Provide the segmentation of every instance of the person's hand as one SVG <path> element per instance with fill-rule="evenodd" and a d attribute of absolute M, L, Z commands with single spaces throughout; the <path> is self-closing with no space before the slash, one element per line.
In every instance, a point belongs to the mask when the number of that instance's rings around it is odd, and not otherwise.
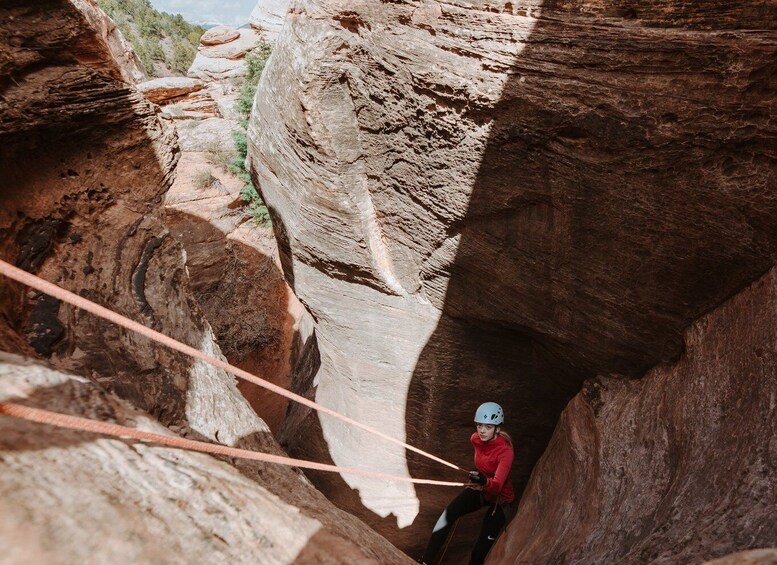
<path fill-rule="evenodd" d="M 487 481 L 487 477 L 482 473 L 478 470 L 474 470 L 469 472 L 469 480 L 472 482 L 482 486 L 486 485 Z"/>

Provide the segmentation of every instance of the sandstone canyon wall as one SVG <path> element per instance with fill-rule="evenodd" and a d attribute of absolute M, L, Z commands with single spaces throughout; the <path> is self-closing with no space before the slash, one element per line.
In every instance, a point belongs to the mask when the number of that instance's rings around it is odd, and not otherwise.
<path fill-rule="evenodd" d="M 490 555 L 491 563 L 547 563 L 572 562 L 631 563 L 690 563 L 723 556 L 739 549 L 777 545 L 777 396 L 777 267 L 710 314 L 695 322 L 686 334 L 686 349 L 678 363 L 659 365 L 638 381 L 602 377 L 586 383 L 583 391 L 565 409 L 548 448 L 535 469 L 516 516 Z"/>
<path fill-rule="evenodd" d="M 271 210 L 286 277 L 316 321 L 317 362 L 296 379 L 296 387 L 320 401 L 463 465 L 471 466 L 470 423 L 475 407 L 485 399 L 503 402 L 518 449 L 512 478 L 521 491 L 567 403 L 590 377 L 635 378 L 658 363 L 676 361 L 683 349 L 683 332 L 691 323 L 768 271 L 777 258 L 774 140 L 775 8 L 774 2 L 645 2 L 595 1 L 471 2 L 319 0 L 293 3 L 257 93 L 249 134 L 254 178 Z M 417 553 L 451 491 L 437 488 L 411 489 L 352 478 L 315 477 L 316 482 L 336 503 L 358 514 L 406 551 Z M 294 453 L 350 465 L 362 464 L 395 473 L 455 478 L 447 471 L 303 410 L 291 411 L 284 440 Z M 448 551 L 455 557 L 468 545 L 465 526 Z"/>
<path fill-rule="evenodd" d="M 283 25 L 290 4 L 290 0 L 259 0 L 251 14 L 249 20 L 250 26 L 258 31 L 271 42 L 275 41 Z"/>
<path fill-rule="evenodd" d="M 212 331 L 191 293 L 182 248 L 166 227 L 162 200 L 173 179 L 179 153 L 174 126 L 132 86 L 132 75 L 122 68 L 95 18 L 100 13 L 92 1 L 6 1 L 0 9 L 0 196 L 0 258 L 217 357 L 221 355 Z M 93 543 L 104 540 L 94 555 L 176 563 L 211 557 L 253 563 L 262 556 L 269 562 L 403 562 L 408 559 L 362 523 L 332 506 L 298 471 L 271 465 L 217 460 L 33 426 L 2 416 L 0 486 L 3 493 L 2 541 L 22 559 L 81 563 Z M 54 410 L 160 429 L 155 420 L 180 435 L 281 454 L 267 427 L 238 392 L 232 375 L 185 357 L 4 278 L 0 282 L 0 349 L 28 357 L 2 356 L 2 396 Z"/>
<path fill-rule="evenodd" d="M 243 197 L 246 181 L 235 173 L 239 153 L 235 142 L 236 136 L 245 132 L 238 107 L 246 82 L 246 77 L 221 77 L 219 71 L 224 60 L 240 64 L 245 69 L 245 50 L 263 51 L 267 48 L 259 36 L 220 26 L 203 35 L 199 61 L 192 65 L 203 78 L 167 77 L 139 83 L 138 89 L 176 123 L 181 151 L 175 180 L 165 196 L 165 223 L 186 252 L 186 267 L 194 297 L 213 330 L 219 347 L 230 362 L 285 388 L 289 388 L 291 369 L 308 336 L 309 318 L 284 281 L 277 259 L 277 250 L 271 227 L 253 220 Z M 238 388 L 274 433 L 279 429 L 287 407 L 286 399 L 257 386 L 241 381 Z"/>

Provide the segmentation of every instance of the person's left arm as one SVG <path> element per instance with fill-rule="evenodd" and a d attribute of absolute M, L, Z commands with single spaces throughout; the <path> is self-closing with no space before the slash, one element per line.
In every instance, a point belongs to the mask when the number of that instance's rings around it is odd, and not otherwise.
<path fill-rule="evenodd" d="M 496 471 L 493 478 L 489 478 L 484 488 L 485 491 L 495 496 L 498 496 L 506 482 L 514 460 L 514 452 L 512 448 L 506 448 L 500 455 Z"/>

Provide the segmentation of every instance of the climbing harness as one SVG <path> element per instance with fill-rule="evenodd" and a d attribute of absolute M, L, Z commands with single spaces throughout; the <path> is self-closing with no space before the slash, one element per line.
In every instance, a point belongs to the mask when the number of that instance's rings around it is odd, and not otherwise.
<path fill-rule="evenodd" d="M 281 395 L 291 400 L 360 428 L 370 433 L 456 470 L 467 472 L 465 469 L 360 422 L 283 388 L 224 361 L 210 356 L 194 348 L 132 320 L 8 263 L 0 259 L 0 273 L 11 279 L 135 332 L 170 348 L 198 359 L 232 374 L 237 377 Z M 85 419 L 32 408 L 12 403 L 0 403 L 0 413 L 58 426 L 97 432 L 120 437 L 124 436 L 194 450 L 259 460 L 319 470 L 361 475 L 399 481 L 450 486 L 465 486 L 465 483 L 414 479 L 407 477 L 397 477 L 353 469 L 343 469 L 339 467 L 238 449 L 220 445 L 152 434 L 113 424 Z"/>

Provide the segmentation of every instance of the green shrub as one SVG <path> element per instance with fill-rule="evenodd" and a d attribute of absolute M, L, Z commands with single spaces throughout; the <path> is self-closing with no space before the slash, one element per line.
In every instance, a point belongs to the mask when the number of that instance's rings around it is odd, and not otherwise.
<path fill-rule="evenodd" d="M 250 211 L 250 215 L 255 223 L 260 226 L 271 226 L 271 220 L 269 211 L 254 187 L 253 184 L 249 183 L 241 191 L 241 196 L 243 200 L 248 206 Z"/>
<path fill-rule="evenodd" d="M 194 60 L 201 35 L 205 32 L 204 27 L 188 24 L 180 14 L 173 15 L 155 10 L 148 0 L 98 0 L 99 6 L 116 24 L 123 35 L 130 43 L 150 76 L 158 76 L 154 62 L 160 62 L 173 72 L 184 75 Z M 163 38 L 170 38 L 172 42 L 171 54 L 166 54 L 160 45 Z"/>
<path fill-rule="evenodd" d="M 236 106 L 240 117 L 240 127 L 232 132 L 233 139 L 237 153 L 229 165 L 229 169 L 246 183 L 240 193 L 249 210 L 249 214 L 257 225 L 264 226 L 271 226 L 271 218 L 267 208 L 254 186 L 245 165 L 248 147 L 246 131 L 258 83 L 271 52 L 270 45 L 262 44 L 246 56 L 247 71 L 240 91 Z"/>
<path fill-rule="evenodd" d="M 175 38 L 173 39 L 172 54 L 172 59 L 170 62 L 170 69 L 182 75 L 185 75 L 192 63 L 196 54 L 196 50 L 189 42 Z"/>
<path fill-rule="evenodd" d="M 219 167 L 226 172 L 230 171 L 230 165 L 235 158 L 234 153 L 228 150 L 224 149 L 223 145 L 217 142 L 214 142 L 209 145 L 207 150 L 208 154 L 208 161 Z"/>

